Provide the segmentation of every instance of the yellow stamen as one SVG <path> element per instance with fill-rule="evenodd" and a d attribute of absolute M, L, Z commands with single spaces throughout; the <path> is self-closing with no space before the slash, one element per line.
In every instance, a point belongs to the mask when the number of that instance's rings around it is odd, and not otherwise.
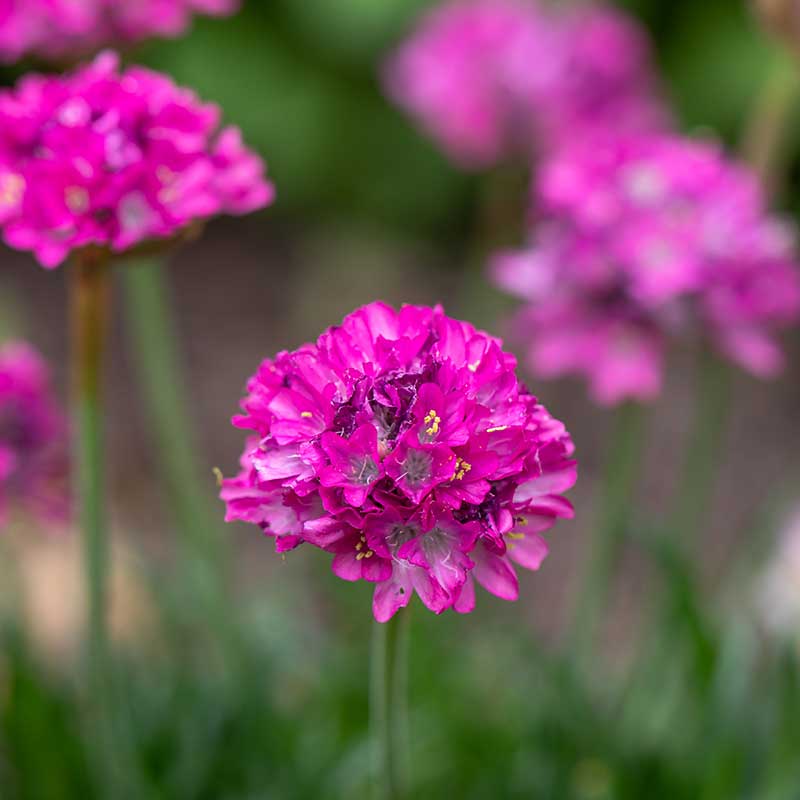
<path fill-rule="evenodd" d="M 217 467 L 212 467 L 212 473 L 214 474 L 218 486 L 221 487 L 223 482 L 223 474 L 221 470 Z"/>
<path fill-rule="evenodd" d="M 458 457 L 456 462 L 454 474 L 454 480 L 462 480 L 468 472 L 472 469 L 472 465 L 464 460 L 460 457 Z"/>
<path fill-rule="evenodd" d="M 433 408 L 424 418 L 424 423 L 429 425 L 425 432 L 431 436 L 435 435 L 440 431 L 441 418 Z"/>
<path fill-rule="evenodd" d="M 521 540 L 525 538 L 525 534 L 521 533 L 518 533 L 512 532 L 505 535 L 510 539 L 515 540 Z"/>
<path fill-rule="evenodd" d="M 503 425 L 501 426 L 497 426 L 490 428 L 488 428 L 486 432 L 491 433 L 505 430 L 509 427 L 507 425 Z"/>
<path fill-rule="evenodd" d="M 313 416 L 312 412 L 308 411 L 304 411 L 303 413 L 302 411 L 300 417 L 305 418 L 310 418 Z"/>

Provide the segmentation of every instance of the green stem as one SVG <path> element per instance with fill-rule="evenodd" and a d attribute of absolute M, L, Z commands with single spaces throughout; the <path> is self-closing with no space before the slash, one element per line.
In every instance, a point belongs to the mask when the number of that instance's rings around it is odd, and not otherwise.
<path fill-rule="evenodd" d="M 703 526 L 706 521 L 711 501 L 730 408 L 730 370 L 710 352 L 706 351 L 699 356 L 697 368 L 695 412 L 685 451 L 685 459 L 681 473 L 673 515 L 668 529 L 670 534 L 687 549 L 701 536 Z"/>
<path fill-rule="evenodd" d="M 113 673 L 109 649 L 107 625 L 107 605 L 109 565 L 105 494 L 103 367 L 108 310 L 109 266 L 107 260 L 85 251 L 75 258 L 70 270 L 71 287 L 73 397 L 72 401 L 76 467 L 74 491 L 83 541 L 87 612 L 87 656 L 89 675 L 89 704 L 94 740 L 99 747 L 98 762 L 108 790 L 114 791 L 123 784 L 119 747 L 115 739 Z"/>
<path fill-rule="evenodd" d="M 105 467 L 103 451 L 102 363 L 104 351 L 107 319 L 109 265 L 105 261 L 85 254 L 76 259 L 71 269 L 71 298 L 73 333 L 73 407 L 77 472 L 75 490 L 78 506 L 79 522 L 83 537 L 87 592 L 89 664 L 93 683 L 104 683 L 108 668 L 107 603 L 108 543 L 105 502 Z"/>
<path fill-rule="evenodd" d="M 220 538 L 212 521 L 217 517 L 211 505 L 209 494 L 203 489 L 211 483 L 210 467 L 205 474 L 199 469 L 193 432 L 186 406 L 187 386 L 181 374 L 176 332 L 171 313 L 168 290 L 162 266 L 157 259 L 126 264 L 122 273 L 128 309 L 127 321 L 153 438 L 158 454 L 157 462 L 180 537 L 178 564 L 187 572 L 187 585 L 195 603 L 199 600 L 205 605 L 203 617 L 217 626 L 217 632 L 227 637 L 230 630 L 224 614 L 226 561 Z"/>
<path fill-rule="evenodd" d="M 373 744 L 376 754 L 376 796 L 382 800 L 402 800 L 407 797 L 408 749 L 408 650 L 410 613 L 408 608 L 399 610 L 386 624 L 375 623 L 371 658 L 370 708 Z"/>
<path fill-rule="evenodd" d="M 644 408 L 639 404 L 631 402 L 618 408 L 610 445 L 610 460 L 603 472 L 604 481 L 587 573 L 583 581 L 572 628 L 572 649 L 581 661 L 591 651 L 598 621 L 607 601 L 614 570 L 625 535 L 635 484 L 638 479 L 643 440 Z"/>
<path fill-rule="evenodd" d="M 773 194 L 780 190 L 779 180 L 782 165 L 786 154 L 787 136 L 792 115 L 800 86 L 797 61 L 788 53 L 778 49 L 774 54 L 764 87 L 759 93 L 745 130 L 741 148 L 742 156 L 761 179 L 767 192 Z"/>

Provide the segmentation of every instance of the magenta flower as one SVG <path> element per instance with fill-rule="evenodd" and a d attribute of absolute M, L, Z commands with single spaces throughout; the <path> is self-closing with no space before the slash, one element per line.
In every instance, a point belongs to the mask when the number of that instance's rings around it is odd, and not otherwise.
<path fill-rule="evenodd" d="M 573 445 L 567 432 L 515 378 L 515 358 L 502 350 L 501 341 L 445 315 L 441 308 L 405 306 L 399 311 L 375 302 L 351 314 L 313 343 L 265 361 L 251 381 L 235 426 L 256 432 L 247 442 L 238 477 L 224 481 L 221 496 L 227 505 L 227 519 L 254 523 L 275 540 L 279 553 L 307 542 L 333 554 L 333 570 L 341 579 L 375 582 L 373 609 L 378 621 L 386 621 L 416 593 L 436 614 L 452 607 L 464 613 L 474 608 L 473 577 L 491 592 L 506 599 L 516 599 L 517 583 L 512 562 L 537 570 L 548 550 L 542 533 L 574 512 L 562 495 L 576 480 Z"/>
<path fill-rule="evenodd" d="M 121 46 L 153 37 L 177 37 L 186 31 L 194 14 L 225 15 L 235 12 L 241 3 L 236 0 L 105 0 L 3 0 L 0 4 L 0 61 L 10 63 L 28 55 L 48 60 L 57 60 L 77 55 L 81 56 L 110 45 Z"/>
<path fill-rule="evenodd" d="M 62 521 L 67 516 L 67 436 L 66 421 L 52 394 L 47 366 L 35 350 L 27 344 L 16 342 L 0 346 L 0 527 L 6 523 L 13 505 L 48 521 Z"/>
<path fill-rule="evenodd" d="M 437 140 L 450 157 L 467 168 L 482 168 L 514 156 L 528 157 L 561 145 L 563 141 L 611 125 L 614 129 L 647 130 L 663 127 L 668 117 L 658 95 L 647 38 L 631 19 L 611 8 L 598 4 L 563 10 L 548 9 L 524 0 L 451 0 L 425 16 L 417 30 L 388 63 L 386 78 L 387 92 Z"/>
<path fill-rule="evenodd" d="M 151 240 L 177 236 L 191 224 L 222 213 L 243 214 L 269 204 L 274 196 L 273 186 L 264 179 L 262 160 L 243 146 L 237 128 L 219 128 L 220 112 L 216 106 L 201 103 L 191 90 L 179 88 L 168 77 L 136 66 L 120 72 L 116 55 L 106 52 L 89 65 L 63 77 L 27 76 L 13 90 L 0 93 L 0 223 L 5 241 L 14 248 L 33 251 L 44 267 L 57 267 L 72 251 L 89 246 L 104 247 L 118 253 Z"/>
<path fill-rule="evenodd" d="M 536 374 L 545 379 L 575 372 L 588 378 L 595 401 L 605 404 L 654 398 L 660 390 L 666 341 L 701 331 L 724 354 L 756 375 L 769 377 L 779 372 L 784 357 L 774 335 L 781 328 L 796 322 L 800 313 L 800 276 L 789 231 L 769 214 L 756 181 L 744 167 L 730 163 L 716 146 L 668 136 L 630 136 L 596 139 L 567 148 L 545 165 L 535 186 L 536 227 L 529 250 L 501 255 L 494 263 L 494 277 L 498 285 L 526 301 L 518 321 L 518 332 L 530 340 L 530 363 Z"/>

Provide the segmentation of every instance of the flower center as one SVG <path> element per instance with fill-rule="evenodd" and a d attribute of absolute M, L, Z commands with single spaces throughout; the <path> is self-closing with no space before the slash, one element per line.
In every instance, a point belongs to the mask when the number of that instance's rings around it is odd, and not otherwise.
<path fill-rule="evenodd" d="M 406 483 L 410 486 L 415 487 L 425 484 L 430 478 L 431 474 L 432 456 L 428 453 L 418 450 L 409 450 L 404 461 Z"/>
<path fill-rule="evenodd" d="M 350 459 L 350 468 L 348 474 L 348 478 L 357 484 L 368 485 L 378 478 L 379 472 L 378 468 L 371 456 L 352 456 Z"/>

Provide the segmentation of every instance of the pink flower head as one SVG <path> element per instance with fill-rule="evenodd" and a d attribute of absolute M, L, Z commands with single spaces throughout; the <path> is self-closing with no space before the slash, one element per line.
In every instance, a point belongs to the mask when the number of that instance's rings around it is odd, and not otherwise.
<path fill-rule="evenodd" d="M 46 520 L 63 520 L 67 512 L 67 493 L 66 422 L 52 394 L 47 366 L 35 350 L 27 344 L 16 342 L 0 346 L 0 526 L 6 523 L 12 503 Z"/>
<path fill-rule="evenodd" d="M 107 46 L 120 46 L 137 42 L 152 37 L 178 37 L 190 26 L 193 14 L 229 15 L 238 9 L 239 0 L 111 0 L 7 0 L 0 0 L 0 61 L 10 63 L 28 55 L 48 60 L 58 60 L 76 55 L 81 56 Z"/>
<path fill-rule="evenodd" d="M 44 267 L 58 266 L 71 251 L 89 246 L 107 247 L 116 254 L 148 241 L 176 236 L 192 223 L 223 213 L 244 214 L 269 204 L 274 198 L 274 187 L 264 179 L 262 160 L 244 147 L 237 129 L 221 127 L 218 107 L 201 103 L 192 91 L 176 86 L 168 77 L 137 66 L 120 72 L 117 56 L 107 52 L 88 65 L 64 77 L 27 76 L 12 90 L 0 93 L 0 221 L 5 241 L 12 247 L 33 251 Z"/>
<path fill-rule="evenodd" d="M 613 125 L 615 129 L 650 129 L 664 125 L 667 117 L 656 91 L 647 38 L 634 22 L 620 12 L 598 4 L 567 10 L 548 10 L 525 0 L 450 0 L 425 16 L 417 30 L 388 63 L 386 82 L 389 94 L 427 129 L 454 160 L 469 168 L 484 168 L 512 155 L 532 156 L 535 149 L 550 150 L 566 138 L 586 136 L 587 130 Z"/>
<path fill-rule="evenodd" d="M 417 592 L 428 609 L 470 611 L 474 605 L 473 577 L 493 594 L 515 600 L 517 587 L 513 563 L 537 570 L 548 549 L 541 533 L 574 512 L 562 495 L 577 479 L 570 435 L 516 379 L 514 357 L 502 350 L 502 342 L 444 314 L 441 308 L 405 306 L 398 311 L 378 302 L 355 311 L 313 343 L 264 362 L 251 381 L 234 425 L 255 432 L 246 445 L 238 477 L 224 481 L 221 496 L 227 505 L 227 519 L 257 523 L 282 552 L 307 542 L 333 554 L 333 571 L 344 580 L 375 582 L 373 609 L 378 621 L 386 621 Z"/>
<path fill-rule="evenodd" d="M 774 375 L 781 367 L 782 353 L 774 337 L 776 330 L 797 321 L 800 310 L 800 277 L 789 232 L 769 215 L 755 179 L 744 167 L 730 163 L 716 146 L 670 136 L 637 135 L 612 138 L 602 137 L 566 148 L 543 167 L 535 187 L 535 206 L 539 224 L 529 250 L 498 256 L 493 269 L 496 284 L 526 301 L 519 319 L 519 331 L 531 340 L 530 362 L 537 375 L 544 378 L 576 373 L 587 377 L 596 402 L 612 405 L 628 399 L 649 400 L 660 392 L 665 344 L 670 337 L 703 331 L 722 352 L 758 376 Z"/>

